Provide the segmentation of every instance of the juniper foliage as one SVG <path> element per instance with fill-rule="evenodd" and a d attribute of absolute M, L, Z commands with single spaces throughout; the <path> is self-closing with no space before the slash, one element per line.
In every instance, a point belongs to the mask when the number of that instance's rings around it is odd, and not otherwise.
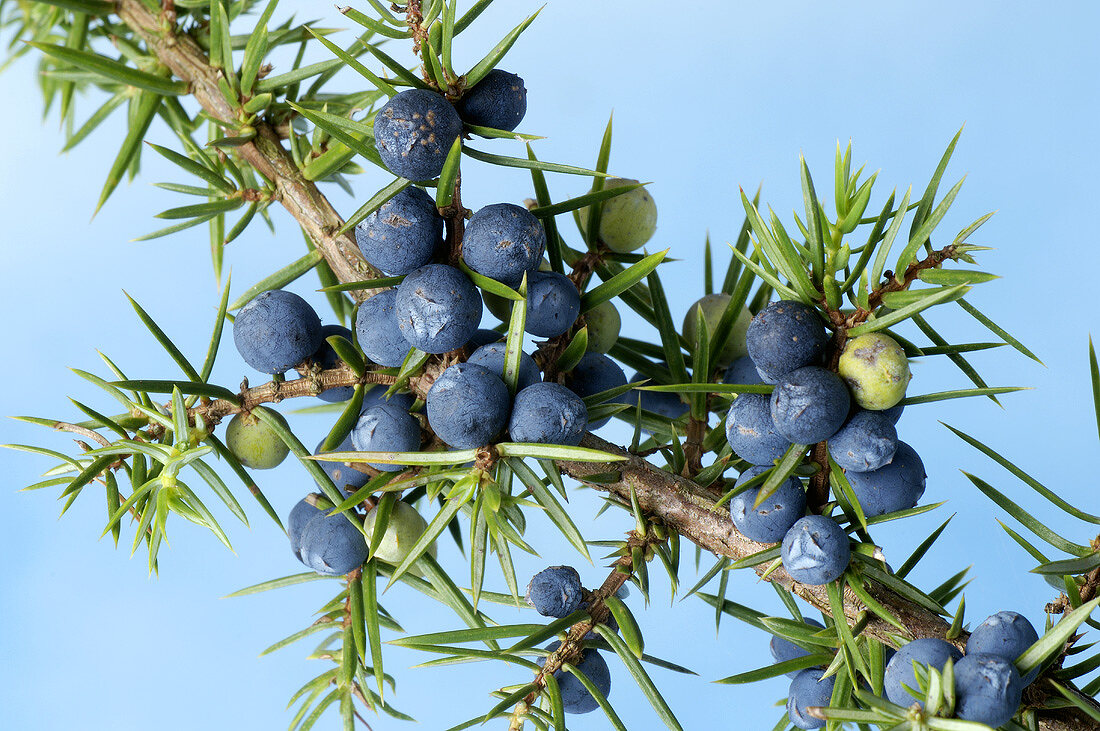
<path fill-rule="evenodd" d="M 513 728 L 565 729 L 560 673 L 568 673 L 593 694 L 610 727 L 626 728 L 615 706 L 579 668 L 585 648 L 616 655 L 657 716 L 672 730 L 682 727 L 660 689 L 661 672 L 689 672 L 685 658 L 660 659 L 645 653 L 646 624 L 617 595 L 628 581 L 646 598 L 654 581 L 810 653 L 718 680 L 741 684 L 821 665 L 835 680 L 829 705 L 810 712 L 832 728 L 964 730 L 983 726 L 955 719 L 950 666 L 917 674 L 925 708 L 897 706 L 881 698 L 886 652 L 914 638 L 937 637 L 965 647 L 965 570 L 929 589 L 906 580 L 947 527 L 941 524 L 896 570 L 885 565 L 875 539 L 889 522 L 935 510 L 936 503 L 870 517 L 824 444 L 794 444 L 771 466 L 738 486 L 735 478 L 750 467 L 728 447 L 721 419 L 738 394 L 770 394 L 771 385 L 724 383 L 722 357 L 743 307 L 755 314 L 776 298 L 814 306 L 829 324 L 828 364 L 834 370 L 846 340 L 868 333 L 890 334 L 910 356 L 945 357 L 960 371 L 957 389 L 906 396 L 906 408 L 962 397 L 996 399 L 1019 388 L 987 385 L 965 354 L 1002 346 L 1034 359 L 1030 351 L 972 303 L 971 290 L 992 279 L 976 259 L 985 248 L 968 241 L 992 214 L 982 215 L 954 235 L 939 229 L 962 184 L 942 181 L 959 136 L 950 143 L 924 190 L 891 191 L 879 212 L 869 208 L 878 175 L 852 169 L 852 149 L 838 146 L 832 172 L 815 180 L 801 160 L 802 210 L 787 222 L 742 190 L 744 223 L 721 275 L 716 247 L 706 242 L 704 292 L 729 295 L 716 321 L 698 313 L 690 340 L 678 332 L 660 273 L 669 251 L 626 253 L 600 239 L 602 206 L 645 185 L 608 177 L 613 128 L 609 121 L 592 165 L 539 160 L 535 135 L 466 124 L 434 181 L 391 180 L 343 218 L 317 185 L 330 182 L 348 190 L 364 170 L 389 175 L 372 137 L 375 114 L 399 89 L 428 89 L 456 102 L 500 63 L 538 14 L 524 19 L 469 69 L 455 69 L 452 48 L 483 12 L 509 12 L 489 1 L 409 0 L 403 7 L 372 0 L 339 10 L 358 33 L 353 42 L 327 28 L 280 17 L 278 0 L 0 0 L 0 24 L 13 39 L 8 56 L 38 55 L 46 108 L 58 108 L 69 150 L 113 115 L 127 115 L 126 131 L 103 185 L 98 206 L 104 206 L 124 177 L 136 177 L 143 155 L 159 154 L 179 169 L 179 179 L 158 185 L 184 197 L 156 217 L 172 223 L 140 238 L 147 241 L 205 225 L 214 275 L 222 282 L 225 247 L 251 226 L 272 225 L 270 206 L 284 206 L 305 236 L 308 252 L 236 294 L 225 276 L 209 349 L 197 355 L 182 352 L 141 304 L 131 301 L 139 318 L 180 369 L 175 377 L 130 378 L 106 357 L 107 375 L 76 371 L 107 398 L 68 420 L 21 416 L 25 422 L 78 435 L 81 451 L 67 455 L 37 444 L 7 445 L 52 460 L 43 480 L 25 489 L 59 489 L 65 510 L 79 498 L 106 502 L 105 533 L 144 551 L 154 572 L 170 526 L 183 519 L 208 530 L 229 548 L 231 531 L 207 503 L 248 525 L 245 507 L 253 500 L 279 531 L 284 528 L 261 483 L 216 433 L 221 421 L 248 411 L 278 436 L 316 484 L 315 507 L 343 515 L 361 530 L 368 512 L 370 559 L 338 580 L 307 571 L 236 591 L 236 597 L 325 579 L 336 593 L 302 630 L 272 644 L 271 651 L 312 636 L 326 669 L 294 694 L 291 728 L 306 731 L 329 713 L 351 730 L 372 712 L 409 720 L 385 670 L 386 643 L 422 651 L 431 666 L 490 660 L 510 665 L 516 681 L 463 708 L 454 730 L 502 718 Z M 449 451 L 436 441 L 411 454 L 341 451 L 370 388 L 425 397 L 436 377 L 468 351 L 431 355 L 412 348 L 400 367 L 372 365 L 353 338 L 328 337 L 336 365 L 302 362 L 295 377 L 240 389 L 210 380 L 227 325 L 253 296 L 315 273 L 336 321 L 354 324 L 357 305 L 403 278 L 383 276 L 363 260 L 352 236 L 354 227 L 411 184 L 428 190 L 445 222 L 446 260 L 458 264 L 467 211 L 462 202 L 462 166 L 477 164 L 525 169 L 531 174 L 529 209 L 544 225 L 548 267 L 569 277 L 580 293 L 580 319 L 566 333 L 537 343 L 535 358 L 547 381 L 561 380 L 579 364 L 589 344 L 584 314 L 607 302 L 629 308 L 650 326 L 641 338 L 620 337 L 608 355 L 638 371 L 643 380 L 585 397 L 590 419 L 614 418 L 634 428 L 633 442 L 621 447 L 588 432 L 577 447 L 503 442 Z M 1079 633 L 1100 601 L 1100 544 L 1086 539 L 1100 518 L 1075 507 L 974 435 L 947 428 L 1057 509 L 1082 522 L 1077 536 L 1060 536 L 980 475 L 965 476 L 1015 521 L 1004 527 L 1056 592 L 1042 636 L 1015 661 L 1020 672 L 1040 671 L 1009 729 L 1087 729 L 1100 725 L 1099 680 L 1083 681 L 1100 663 Z M 793 476 L 807 480 L 810 511 L 834 517 L 852 539 L 852 562 L 837 581 L 820 587 L 796 583 L 781 565 L 778 546 L 754 543 L 734 531 L 725 505 L 741 491 L 757 488 L 758 506 Z M 608 575 L 575 612 L 550 622 L 501 625 L 492 618 L 492 604 L 519 606 L 524 596 L 511 551 L 532 551 L 524 537 L 529 514 L 546 515 L 561 535 L 560 551 L 608 561 Z M 264 405 L 350 388 L 318 453 L 368 475 L 352 495 L 343 494 L 288 421 Z M 525 338 L 527 280 L 514 288 L 463 269 L 485 295 L 503 303 L 504 379 L 514 392 Z M 624 511 L 632 527 L 625 539 L 592 539 L 565 495 L 574 483 L 603 494 L 606 508 Z M 379 602 L 382 591 L 399 581 L 440 607 L 438 631 L 410 636 Z M 749 569 L 775 587 L 791 617 L 775 617 L 730 599 L 736 569 Z M 396 503 L 424 512 L 427 528 L 390 563 L 376 555 Z M 948 342 L 931 324 L 932 317 L 970 317 L 994 336 L 993 342 Z M 633 390 L 682 397 L 685 413 L 672 418 L 622 396 Z M 435 559 L 436 546 L 449 551 L 444 531 L 467 550 L 469 575 L 449 575 Z M 583 178 L 590 191 L 571 199 L 551 200 L 547 177 Z M 411 44 L 420 64 L 406 69 L 386 49 Z M 146 139 L 155 118 L 177 138 L 168 146 Z M 1100 376 L 1090 343 L 1092 390 L 1100 425 Z M 905 322 L 914 324 L 930 343 L 912 343 L 896 331 Z M 489 591 L 492 555 L 508 593 Z M 805 608 L 820 610 L 824 630 L 802 623 Z M 817 188 L 830 177 L 832 205 L 822 204 Z M 276 53 L 294 58 L 288 69 L 269 65 Z M 681 557 L 689 542 L 695 545 L 695 571 Z M 395 472 L 372 469 L 366 463 L 407 465 Z M 360 76 L 350 90 L 341 69 Z M 319 49 L 326 60 L 303 63 Z"/>

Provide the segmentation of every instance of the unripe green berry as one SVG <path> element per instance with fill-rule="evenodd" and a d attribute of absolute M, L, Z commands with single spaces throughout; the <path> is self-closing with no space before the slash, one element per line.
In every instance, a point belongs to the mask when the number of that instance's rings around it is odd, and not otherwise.
<path fill-rule="evenodd" d="M 838 372 L 848 385 L 857 404 L 866 410 L 885 410 L 897 404 L 903 399 L 911 376 L 905 352 L 898 343 L 888 336 L 880 333 L 868 333 L 848 341 L 838 363 Z"/>
<path fill-rule="evenodd" d="M 499 320 L 506 323 L 510 320 L 513 302 L 507 298 L 497 295 L 485 290 L 481 290 L 483 301 L 487 310 Z"/>
<path fill-rule="evenodd" d="M 427 528 L 427 523 L 415 508 L 403 501 L 399 500 L 394 503 L 383 538 L 373 555 L 381 560 L 397 566 L 407 557 L 418 540 Z M 372 541 L 372 536 L 378 513 L 373 510 L 368 513 L 364 522 L 364 529 L 368 546 Z M 434 557 L 437 551 L 436 544 L 432 543 L 427 552 Z"/>
<path fill-rule="evenodd" d="M 621 318 L 617 310 L 610 301 L 604 301 L 584 314 L 585 322 L 588 329 L 587 352 L 606 354 L 616 342 L 621 328 Z"/>
<path fill-rule="evenodd" d="M 654 200 L 645 187 L 640 187 L 603 202 L 599 231 L 599 237 L 613 252 L 628 253 L 640 248 L 648 242 L 655 232 L 657 217 L 657 210 Z M 604 184 L 604 189 L 639 183 L 636 179 L 608 178 Z M 580 225 L 583 233 L 587 222 L 589 207 L 578 210 Z"/>
<path fill-rule="evenodd" d="M 226 430 L 225 442 L 228 449 L 244 466 L 256 469 L 270 469 L 279 465 L 289 453 L 289 448 L 271 428 L 251 414 L 238 413 L 230 421 Z M 268 409 L 264 410 L 281 420 L 281 415 Z"/>
<path fill-rule="evenodd" d="M 731 298 L 727 293 L 707 294 L 690 306 L 684 320 L 682 331 L 685 339 L 696 348 L 698 340 L 697 325 L 697 311 L 701 308 L 709 335 L 712 337 Z M 710 343 L 711 353 L 720 345 L 717 364 L 724 366 L 747 354 L 746 334 L 752 315 L 746 307 L 742 307 L 734 322 L 728 338 L 723 344 Z"/>

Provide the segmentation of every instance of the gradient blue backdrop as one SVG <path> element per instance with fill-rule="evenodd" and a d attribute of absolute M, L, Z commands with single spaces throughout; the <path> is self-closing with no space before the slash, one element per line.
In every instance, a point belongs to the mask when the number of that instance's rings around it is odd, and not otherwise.
<path fill-rule="evenodd" d="M 554 0 L 503 63 L 526 79 L 530 109 L 521 129 L 550 137 L 536 144 L 541 158 L 590 165 L 608 114 L 616 112 L 612 172 L 651 181 L 661 218 L 650 251 L 669 246 L 680 261 L 663 268 L 677 314 L 701 294 L 701 244 L 708 229 L 719 255 L 742 221 L 737 188 L 764 185 L 764 198 L 783 216 L 800 204 L 797 159 L 802 150 L 825 191 L 836 141 L 854 140 L 854 161 L 882 171 L 870 210 L 878 210 L 891 187 L 922 189 L 951 135 L 967 124 L 943 188 L 969 175 L 943 230 L 951 234 L 990 209 L 1000 211 L 972 240 L 995 247 L 980 263 L 1002 277 L 969 297 L 1038 353 L 1046 369 L 1005 348 L 972 358 L 993 385 L 1035 385 L 1037 389 L 1003 398 L 1004 410 L 984 399 L 910 408 L 900 425 L 901 435 L 921 452 L 929 472 L 926 500 L 951 500 L 934 513 L 875 532 L 895 566 L 947 514 L 960 514 L 915 576 L 928 587 L 972 564 L 966 603 L 973 624 L 996 609 L 1015 608 L 1039 624 L 1053 591 L 1027 570 L 1032 564 L 993 521 L 1002 516 L 958 471 L 977 472 L 1081 543 L 1092 537 L 1085 526 L 1062 518 L 937 424 L 939 419 L 978 435 L 1082 507 L 1096 509 L 1095 480 L 1081 465 L 1098 454 L 1086 369 L 1087 332 L 1100 328 L 1092 275 L 1100 266 L 1095 230 L 1097 9 L 1086 2 L 1028 6 L 990 2 L 737 4 Z M 245 502 L 252 528 L 226 521 L 237 552 L 229 553 L 209 535 L 175 519 L 158 578 L 148 576 L 144 560 L 99 539 L 105 508 L 89 490 L 60 522 L 53 492 L 17 493 L 47 466 L 36 457 L 3 451 L 0 530 L 8 554 L 0 599 L 0 727 L 14 729 L 271 729 L 286 726 L 288 695 L 323 668 L 306 660 L 307 642 L 257 660 L 266 645 L 306 625 L 334 586 L 315 584 L 239 599 L 219 598 L 242 586 L 299 571 L 282 536 L 253 503 Z M 144 332 L 120 291 L 124 286 L 194 359 L 203 357 L 218 291 L 209 269 L 205 228 L 143 244 L 128 241 L 159 226 L 152 213 L 181 203 L 179 197 L 150 187 L 153 181 L 191 182 L 150 154 L 135 185 L 123 186 L 91 224 L 89 218 L 121 135 L 118 116 L 69 155 L 56 155 L 63 142 L 54 116 L 43 121 L 31 63 L 22 62 L 0 77 L 7 112 L 1 116 L 3 256 L 0 278 L 6 372 L 0 413 L 75 418 L 69 395 L 109 410 L 112 406 L 66 367 L 105 372 L 93 349 L 102 349 L 133 376 L 177 378 L 173 365 Z M 771 728 L 780 713 L 768 705 L 787 691 L 783 679 L 748 687 L 712 686 L 709 681 L 767 663 L 767 637 L 727 618 L 715 640 L 713 611 L 695 598 L 676 604 L 659 588 L 646 612 L 636 591 L 628 602 L 644 623 L 649 651 L 695 668 L 699 679 L 652 670 L 685 727 Z M 524 680 L 522 672 L 489 665 L 457 669 L 407 670 L 427 657 L 392 650 L 386 663 L 400 683 L 394 702 L 428 729 L 444 728 L 491 706 L 488 690 Z M 226 252 L 237 292 L 303 251 L 301 235 L 279 212 L 275 238 L 258 226 Z M 464 168 L 464 202 L 471 207 L 530 196 L 528 175 L 470 163 Z M 472 63 L 537 2 L 502 1 L 459 40 L 456 64 Z M 398 586 L 383 599 L 411 633 L 460 625 L 454 617 Z M 549 563 L 576 562 L 587 584 L 598 583 L 604 570 L 581 562 L 536 518 L 530 536 L 544 558 L 515 556 L 524 577 Z M 655 728 L 659 723 L 618 662 L 612 659 L 615 704 L 630 728 Z M 310 486 L 301 466 L 290 462 L 259 478 L 283 514 Z M 911 394 L 967 386 L 964 377 L 942 358 L 916 362 Z M 732 577 L 730 596 L 779 615 L 783 610 L 770 590 L 748 573 Z M 987 340 L 991 336 L 957 308 L 947 307 L 930 320 L 952 339 Z M 588 539 L 613 539 L 631 526 L 615 511 L 580 523 Z M 351 25 L 325 3 L 285 2 L 285 6 L 332 28 Z M 358 200 L 330 190 L 345 216 L 388 177 L 374 170 L 355 182 Z M 4 419 L 0 442 L 67 441 Z M 247 371 L 228 345 L 214 374 L 232 388 Z M 584 190 L 584 179 L 553 177 L 552 192 L 559 199 Z M 296 420 L 307 443 L 324 433 L 325 418 Z M 578 516 L 594 514 L 595 498 L 578 490 L 573 502 Z M 464 577 L 463 558 L 444 544 L 442 562 Z M 322 306 L 312 274 L 292 287 Z M 605 727 L 595 713 L 570 723 L 575 730 Z M 520 145 L 503 141 L 476 146 L 521 155 Z M 499 621 L 533 621 L 532 614 L 501 610 Z M 168 130 L 155 124 L 148 138 L 172 145 Z M 95 98 L 82 98 L 77 117 L 86 118 Z M 406 727 L 382 717 L 375 729 Z M 630 335 L 646 335 L 628 319 Z"/>

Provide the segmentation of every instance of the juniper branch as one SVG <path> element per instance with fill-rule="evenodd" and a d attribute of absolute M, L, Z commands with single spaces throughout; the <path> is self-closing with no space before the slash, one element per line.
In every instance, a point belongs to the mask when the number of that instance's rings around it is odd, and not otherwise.
<path fill-rule="evenodd" d="M 633 562 L 630 556 L 623 556 L 614 562 L 612 569 L 600 588 L 590 593 L 587 597 L 591 619 L 580 622 L 571 626 L 566 635 L 566 639 L 546 658 L 542 668 L 535 676 L 533 683 L 540 688 L 546 687 L 545 677 L 559 671 L 564 663 L 578 664 L 582 656 L 582 648 L 585 637 L 596 625 L 604 622 L 610 613 L 604 603 L 605 599 L 615 594 L 630 578 Z M 509 731 L 520 731 L 524 726 L 524 715 L 529 707 L 537 701 L 538 691 L 532 691 L 517 704 L 510 717 Z M 645 543 L 645 539 L 641 539 L 640 543 Z"/>
<path fill-rule="evenodd" d="M 765 548 L 739 535 L 726 512 L 714 509 L 713 502 L 693 481 L 671 474 L 642 459 L 589 433 L 581 445 L 625 456 L 627 461 L 615 465 L 623 477 L 612 483 L 587 483 L 627 501 L 632 488 L 642 509 L 664 521 L 671 528 L 708 551 L 732 558 L 743 558 Z M 320 250 L 340 282 L 348 283 L 379 276 L 362 258 L 351 236 L 336 233 L 344 222 L 326 197 L 300 173 L 272 125 L 262 120 L 255 123 L 256 138 L 236 148 L 238 154 L 273 185 L 276 197 Z M 222 72 L 212 67 L 199 44 L 137 0 L 116 0 L 115 9 L 122 21 L 136 32 L 160 61 L 189 86 L 189 91 L 209 116 L 231 131 L 239 127 L 238 108 L 225 98 L 217 83 Z M 943 619 L 884 588 L 873 585 L 871 594 L 904 623 L 914 637 L 945 637 L 948 626 Z M 1085 712 L 1071 708 L 1043 711 L 1038 725 L 1045 731 L 1085 731 L 1096 726 Z M 796 584 L 781 568 L 766 576 L 820 609 L 828 610 L 828 600 L 823 588 Z M 560 461 L 563 472 L 583 482 L 586 476 L 607 471 L 607 464 Z M 889 625 L 872 616 L 862 631 L 891 643 Z M 878 297 L 915 278 L 921 269 L 919 264 L 909 266 L 903 277 L 876 290 Z M 853 596 L 845 594 L 845 615 L 855 623 L 865 609 Z M 1095 700 L 1077 692 L 1078 699 L 1100 711 Z M 360 301 L 369 293 L 362 291 L 352 293 Z M 965 632 L 953 641 L 965 642 Z"/>
<path fill-rule="evenodd" d="M 234 149 L 242 158 L 274 186 L 276 199 L 282 204 L 324 255 L 326 261 L 342 283 L 381 276 L 362 257 L 351 235 L 337 233 L 344 221 L 314 183 L 305 178 L 282 143 L 276 130 L 267 122 L 258 119 L 254 124 L 256 138 Z M 217 82 L 224 72 L 211 66 L 209 58 L 194 39 L 150 10 L 141 0 L 117 0 L 115 7 L 120 19 L 142 39 L 150 51 L 178 78 L 188 84 L 190 93 L 212 119 L 230 131 L 241 127 L 239 103 L 236 107 L 225 97 Z M 351 292 L 360 301 L 367 298 L 368 292 Z"/>
<path fill-rule="evenodd" d="M 629 506 L 632 490 L 642 510 L 662 520 L 669 529 L 674 530 L 706 550 L 734 560 L 745 558 L 766 549 L 770 545 L 753 542 L 737 532 L 727 510 L 715 509 L 713 498 L 692 481 L 657 468 L 645 460 L 588 432 L 580 446 L 611 452 L 626 459 L 612 465 L 622 476 L 615 482 L 585 482 L 586 476 L 607 473 L 608 464 L 562 461 L 557 462 L 564 472 L 592 488 L 607 492 Z M 883 586 L 871 582 L 868 592 L 906 627 L 912 639 L 927 637 L 945 638 L 949 627 L 946 621 L 934 613 L 907 600 Z M 852 624 L 863 623 L 862 632 L 895 647 L 898 629 L 869 612 L 847 589 L 844 593 L 844 613 Z M 767 566 L 761 565 L 754 570 L 766 580 L 776 583 L 816 607 L 828 613 L 830 609 L 826 587 L 805 585 L 794 581 L 781 567 L 763 576 Z M 1045 731 L 1083 731 L 1096 728 L 1095 722 L 1078 709 L 1042 710 L 1039 727 Z M 1100 711 L 1100 703 L 1071 687 L 1081 701 Z M 949 641 L 963 648 L 970 633 L 964 631 Z"/>
<path fill-rule="evenodd" d="M 369 371 L 358 377 L 344 364 L 331 369 L 306 371 L 302 377 L 289 381 L 271 381 L 260 386 L 247 388 L 247 378 L 236 402 L 225 399 L 215 399 L 199 404 L 188 411 L 192 419 L 200 415 L 208 424 L 216 424 L 224 417 L 250 410 L 265 403 L 277 403 L 288 398 L 317 395 L 329 389 L 350 387 L 362 384 L 378 384 L 391 385 L 395 380 L 394 376 Z"/>

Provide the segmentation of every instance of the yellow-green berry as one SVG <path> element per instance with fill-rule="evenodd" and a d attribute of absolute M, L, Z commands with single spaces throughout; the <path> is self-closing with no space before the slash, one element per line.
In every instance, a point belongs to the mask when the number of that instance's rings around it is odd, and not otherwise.
<path fill-rule="evenodd" d="M 849 340 L 839 360 L 838 371 L 851 390 L 855 401 L 861 407 L 868 410 L 886 410 L 903 400 L 911 376 L 905 352 L 898 343 L 888 336 L 880 333 L 869 333 Z"/>
<path fill-rule="evenodd" d="M 585 320 L 588 330 L 587 351 L 606 354 L 617 341 L 621 327 L 621 317 L 614 305 L 609 301 L 604 301 L 585 313 Z"/>
<path fill-rule="evenodd" d="M 383 538 L 373 555 L 381 560 L 394 565 L 399 565 L 408 555 L 427 527 L 427 523 L 417 510 L 406 502 L 398 500 L 391 511 Z M 372 541 L 372 537 L 378 513 L 373 510 L 368 513 L 364 522 L 364 530 L 368 546 Z M 436 545 L 432 543 L 427 552 L 434 557 L 436 553 Z"/>
<path fill-rule="evenodd" d="M 271 428 L 251 414 L 238 413 L 232 418 L 227 427 L 225 443 L 228 448 L 243 465 L 255 469 L 270 469 L 279 465 L 288 456 L 289 448 Z M 264 410 L 282 420 L 281 416 L 276 412 L 266 409 Z"/>
<path fill-rule="evenodd" d="M 747 308 L 742 307 L 735 320 L 728 337 L 722 344 L 713 342 L 713 335 L 731 298 L 727 293 L 707 294 L 690 306 L 684 320 L 682 329 L 685 339 L 696 348 L 698 338 L 697 325 L 697 313 L 701 308 L 710 339 L 710 348 L 712 353 L 718 347 L 719 354 L 717 363 L 724 366 L 747 354 L 746 341 L 746 332 L 753 317 Z"/>
<path fill-rule="evenodd" d="M 599 229 L 599 237 L 613 252 L 628 253 L 640 248 L 648 242 L 655 232 L 657 217 L 657 210 L 654 200 L 645 187 L 640 187 L 607 200 L 603 204 Z M 604 189 L 627 185 L 638 184 L 639 180 L 616 178 L 608 178 L 604 184 Z M 578 215 L 582 232 L 587 223 L 589 208 L 579 209 Z"/>

